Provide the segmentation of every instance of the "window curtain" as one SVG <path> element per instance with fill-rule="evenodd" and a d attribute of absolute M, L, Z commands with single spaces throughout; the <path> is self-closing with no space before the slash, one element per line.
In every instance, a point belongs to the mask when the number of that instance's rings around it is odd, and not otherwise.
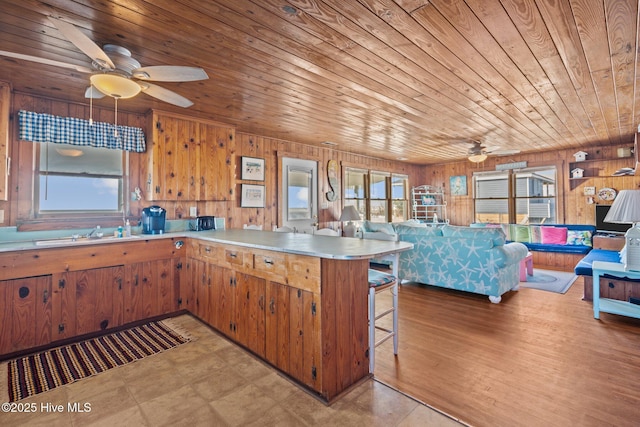
<path fill-rule="evenodd" d="M 88 120 L 66 117 L 55 116 L 48 114 L 31 112 L 22 110 L 19 113 L 19 138 L 26 141 L 52 143 L 58 143 L 139 152 L 144 152 L 146 149 L 144 133 L 141 128 L 117 125 L 117 137 L 115 131 L 115 125 L 103 122 L 94 122 L 90 124 Z"/>

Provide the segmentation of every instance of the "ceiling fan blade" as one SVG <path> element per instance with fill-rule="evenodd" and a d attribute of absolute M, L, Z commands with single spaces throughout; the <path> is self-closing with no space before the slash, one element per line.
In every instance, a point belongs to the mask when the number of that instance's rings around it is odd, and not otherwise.
<path fill-rule="evenodd" d="M 48 18 L 68 40 L 100 66 L 110 69 L 115 69 L 115 65 L 112 61 L 100 47 L 76 27 L 73 25 L 59 19 L 51 17 Z"/>
<path fill-rule="evenodd" d="M 8 57 L 40 63 L 59 67 L 71 69 L 84 73 L 91 73 L 95 71 L 87 67 L 48 59 L 27 55 L 11 52 L 0 50 L 0 56 Z"/>
<path fill-rule="evenodd" d="M 168 103 L 178 106 L 186 108 L 192 106 L 193 102 L 186 98 L 174 92 L 157 85 L 145 82 L 141 82 L 143 83 L 139 83 L 143 92 L 151 96 Z"/>
<path fill-rule="evenodd" d="M 105 95 L 97 89 L 91 86 L 88 86 L 85 92 L 85 98 L 100 99 L 104 97 Z"/>
<path fill-rule="evenodd" d="M 209 78 L 206 72 L 202 68 L 182 66 L 149 66 L 136 69 L 132 73 L 134 77 L 143 80 L 147 80 L 169 82 L 182 82 L 204 80 Z"/>

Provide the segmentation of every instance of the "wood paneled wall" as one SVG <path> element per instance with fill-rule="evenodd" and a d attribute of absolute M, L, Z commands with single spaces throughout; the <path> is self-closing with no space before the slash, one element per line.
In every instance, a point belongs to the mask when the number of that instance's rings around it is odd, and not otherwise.
<path fill-rule="evenodd" d="M 558 222 L 570 224 L 595 224 L 595 212 L 594 205 L 588 203 L 584 191 L 584 187 L 591 186 L 596 187 L 596 192 L 602 188 L 608 187 L 617 190 L 640 188 L 640 176 L 611 177 L 616 170 L 625 167 L 635 167 L 635 160 L 631 157 L 617 159 L 617 148 L 628 148 L 634 146 L 633 140 L 621 145 L 584 148 L 582 150 L 588 153 L 587 160 L 603 159 L 603 162 L 587 162 L 581 166 L 600 176 L 583 180 L 570 180 L 570 163 L 575 161 L 573 154 L 579 150 L 564 150 L 499 157 L 491 156 L 483 163 L 475 164 L 468 161 L 456 162 L 426 167 L 426 183 L 444 187 L 448 206 L 447 209 L 451 224 L 466 225 L 474 221 L 473 183 L 472 178 L 474 172 L 487 171 L 494 171 L 497 164 L 505 164 L 515 162 L 526 161 L 528 167 L 547 166 L 556 166 L 558 183 Z M 466 175 L 468 191 L 466 196 L 451 196 L 449 182 L 450 176 Z M 612 203 L 599 200 L 596 195 L 594 202 L 608 204 Z"/>
<path fill-rule="evenodd" d="M 326 167 L 329 160 L 337 160 L 340 165 L 344 164 L 373 170 L 406 174 L 410 176 L 410 186 L 421 185 L 425 182 L 424 167 L 398 161 L 393 161 L 352 154 L 334 149 L 269 138 L 257 135 L 236 132 L 235 157 L 236 178 L 235 191 L 238 196 L 235 201 L 161 202 L 133 201 L 127 196 L 137 187 L 145 190 L 147 178 L 144 174 L 144 166 L 148 160 L 147 153 L 129 153 L 129 178 L 125 183 L 125 197 L 129 216 L 133 219 L 140 217 L 141 211 L 146 205 L 157 204 L 167 209 L 167 219 L 180 219 L 188 216 L 190 206 L 197 206 L 199 215 L 213 215 L 226 218 L 227 228 L 242 228 L 243 224 L 262 224 L 265 230 L 271 230 L 278 222 L 278 155 L 315 160 L 319 162 L 319 194 L 320 202 L 319 217 L 320 227 L 338 227 L 343 201 L 328 202 L 325 195 L 330 189 Z M 36 144 L 18 140 L 17 112 L 21 109 L 50 114 L 88 119 L 90 110 L 88 105 L 70 103 L 18 93 L 14 93 L 12 101 L 10 154 L 13 166 L 10 181 L 9 202 L 0 202 L 0 209 L 5 209 L 5 220 L 0 226 L 17 225 L 23 230 L 84 227 L 93 227 L 97 219 L 104 226 L 118 226 L 122 218 L 112 218 L 111 223 L 104 219 L 77 218 L 64 221 L 38 220 L 34 214 L 33 195 L 34 163 L 37 151 Z M 242 183 L 259 184 L 254 181 L 241 181 L 240 176 L 241 156 L 265 158 L 266 172 L 265 181 L 266 199 L 264 208 L 241 208 L 239 195 Z M 117 122 L 122 125 L 142 127 L 148 137 L 146 116 L 123 111 L 121 102 Z M 114 109 L 93 108 L 93 120 L 114 123 Z"/>

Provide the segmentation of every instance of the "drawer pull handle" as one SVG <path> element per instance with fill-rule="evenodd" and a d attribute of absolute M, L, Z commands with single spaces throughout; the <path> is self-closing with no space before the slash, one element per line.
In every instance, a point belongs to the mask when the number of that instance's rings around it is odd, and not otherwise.
<path fill-rule="evenodd" d="M 211 248 L 209 247 L 205 247 L 205 251 L 206 253 L 210 253 L 211 252 Z"/>
<path fill-rule="evenodd" d="M 230 258 L 237 258 L 237 253 L 230 252 L 229 255 Z"/>
<path fill-rule="evenodd" d="M 264 261 L 264 263 L 269 265 L 273 265 L 275 264 L 273 260 L 271 259 L 265 258 Z"/>

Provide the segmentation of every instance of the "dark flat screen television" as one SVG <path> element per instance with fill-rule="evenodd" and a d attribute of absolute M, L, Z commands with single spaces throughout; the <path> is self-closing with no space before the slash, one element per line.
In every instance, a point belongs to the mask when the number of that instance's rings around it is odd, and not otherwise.
<path fill-rule="evenodd" d="M 596 224 L 595 222 L 597 232 L 610 233 L 623 234 L 633 225 L 630 223 L 613 223 L 605 222 L 604 220 L 611 206 L 612 205 L 595 205 L 595 214 Z"/>

